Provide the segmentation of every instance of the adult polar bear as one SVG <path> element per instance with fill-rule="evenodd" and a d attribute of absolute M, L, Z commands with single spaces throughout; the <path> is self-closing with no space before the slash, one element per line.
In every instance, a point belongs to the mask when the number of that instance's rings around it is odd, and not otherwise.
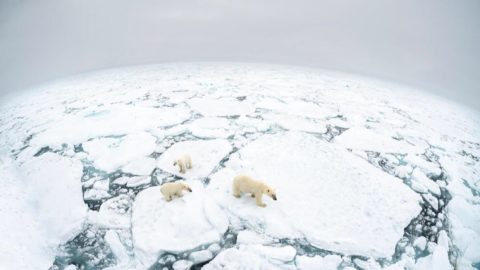
<path fill-rule="evenodd" d="M 277 200 L 275 190 L 263 182 L 252 178 L 246 175 L 239 175 L 234 178 L 233 183 L 233 195 L 238 198 L 240 198 L 242 193 L 251 193 L 251 196 L 255 198 L 257 205 L 261 207 L 266 207 L 266 204 L 262 200 L 262 195 L 265 194 L 269 196 L 274 200 Z"/>

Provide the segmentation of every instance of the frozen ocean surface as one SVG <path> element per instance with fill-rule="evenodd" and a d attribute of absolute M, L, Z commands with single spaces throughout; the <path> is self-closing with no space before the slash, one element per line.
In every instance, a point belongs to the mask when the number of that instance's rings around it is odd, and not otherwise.
<path fill-rule="evenodd" d="M 428 94 L 388 83 L 350 75 L 294 67 L 248 64 L 199 64 L 194 63 L 144 66 L 102 71 L 55 82 L 0 101 L 0 174 L 4 183 L 0 195 L 0 269 L 361 269 L 479 269 L 480 258 L 480 114 Z M 239 174 L 248 174 L 276 188 L 277 202 L 264 195 L 265 208 L 258 207 L 248 193 L 238 199 L 232 195 L 232 178 Z M 184 179 L 194 191 L 167 203 L 161 194 L 159 184 Z M 184 154 L 192 156 L 193 168 L 182 175 L 173 164 L 174 159 Z"/>

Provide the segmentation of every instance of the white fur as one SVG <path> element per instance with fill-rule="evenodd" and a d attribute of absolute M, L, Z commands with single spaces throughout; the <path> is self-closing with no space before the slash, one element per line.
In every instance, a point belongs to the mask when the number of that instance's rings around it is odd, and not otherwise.
<path fill-rule="evenodd" d="M 191 157 L 188 155 L 186 154 L 182 156 L 174 161 L 174 166 L 179 166 L 180 173 L 185 173 L 186 171 L 186 169 L 190 169 L 192 168 L 192 164 Z"/>
<path fill-rule="evenodd" d="M 234 178 L 233 183 L 233 195 L 238 198 L 240 197 L 242 193 L 251 193 L 251 196 L 255 198 L 257 206 L 264 207 L 267 205 L 262 201 L 262 195 L 265 194 L 269 196 L 276 201 L 276 194 L 274 189 L 273 189 L 262 181 L 256 180 L 248 176 L 244 175 L 239 175 Z"/>
<path fill-rule="evenodd" d="M 184 182 L 182 181 L 175 181 L 177 182 L 172 182 L 166 183 L 161 185 L 160 190 L 164 197 L 166 201 L 170 201 L 172 200 L 174 196 L 181 197 L 183 196 L 182 191 L 185 190 L 192 192 L 191 188 Z"/>

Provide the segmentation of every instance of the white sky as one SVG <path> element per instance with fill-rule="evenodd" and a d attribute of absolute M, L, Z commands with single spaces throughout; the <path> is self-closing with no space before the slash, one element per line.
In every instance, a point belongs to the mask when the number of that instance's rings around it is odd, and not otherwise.
<path fill-rule="evenodd" d="M 302 65 L 363 74 L 419 87 L 468 105 L 480 110 L 480 0 L 369 0 L 296 0 L 241 0 L 237 1 L 217 0 L 135 0 L 0 0 L 0 94 L 14 91 L 53 79 L 91 70 L 128 65 L 160 62 L 191 61 L 239 61 Z"/>

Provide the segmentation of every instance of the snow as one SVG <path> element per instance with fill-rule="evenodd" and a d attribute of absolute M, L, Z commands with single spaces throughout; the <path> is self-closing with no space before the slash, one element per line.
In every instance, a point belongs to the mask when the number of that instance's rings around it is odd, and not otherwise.
<path fill-rule="evenodd" d="M 227 269 L 240 269 L 244 270 L 265 269 L 295 269 L 293 262 L 296 252 L 294 248 L 290 246 L 277 247 L 258 245 L 239 245 L 238 247 L 226 249 L 220 253 L 210 262 L 202 268 L 206 270 Z"/>
<path fill-rule="evenodd" d="M 127 187 L 137 187 L 143 185 L 149 184 L 151 181 L 151 177 L 149 176 L 140 176 L 136 177 L 128 177 L 126 184 Z"/>
<path fill-rule="evenodd" d="M 422 236 L 418 238 L 414 241 L 414 246 L 420 250 L 423 251 L 426 247 L 427 241 L 425 237 Z"/>
<path fill-rule="evenodd" d="M 83 148 L 88 154 L 88 158 L 92 160 L 96 168 L 109 172 L 114 171 L 127 164 L 127 169 L 140 169 L 131 164 L 131 162 L 137 159 L 141 159 L 152 153 L 155 147 L 156 138 L 145 132 L 140 132 L 138 133 L 130 134 L 121 138 L 102 138 L 89 141 L 83 144 Z"/>
<path fill-rule="evenodd" d="M 414 169 L 411 176 L 411 181 L 415 184 L 423 188 L 421 189 L 423 190 L 427 190 L 432 193 L 438 196 L 442 194 L 439 187 L 434 181 L 430 179 L 423 173 L 418 169 Z"/>
<path fill-rule="evenodd" d="M 96 249 L 112 250 L 119 260 L 118 265 L 108 265 L 105 269 L 148 269 L 155 263 L 167 268 L 188 269 L 195 263 L 214 257 L 208 267 L 239 269 L 303 269 L 335 268 L 338 264 L 345 269 L 419 269 L 450 268 L 449 259 L 459 269 L 474 269 L 480 262 L 480 120 L 479 113 L 427 94 L 392 84 L 354 76 L 300 68 L 245 64 L 208 64 L 157 65 L 110 70 L 57 82 L 0 102 L 0 173 L 3 185 L 0 191 L 0 269 L 49 269 L 56 257 L 70 257 L 85 251 L 84 244 Z M 264 196 L 267 208 L 259 208 L 248 195 L 238 199 L 231 196 L 231 179 L 242 172 L 263 180 L 277 189 L 278 202 Z M 194 192 L 166 204 L 154 185 L 183 178 L 194 188 Z M 59 251 L 58 246 L 66 243 L 87 227 L 100 231 L 73 248 Z M 180 175 L 171 161 L 183 153 L 192 155 L 194 168 Z M 58 268 L 100 268 L 100 257 L 94 256 L 84 263 L 67 261 Z M 405 227 L 416 217 L 426 220 L 414 226 L 415 232 L 427 232 L 426 237 L 413 235 Z M 165 264 L 157 257 L 164 252 L 174 252 Z M 98 211 L 87 209 L 85 202 L 98 207 Z M 420 202 L 426 216 L 419 216 Z M 327 255 L 314 247 L 324 249 Z"/>
<path fill-rule="evenodd" d="M 195 98 L 191 99 L 187 102 L 191 108 L 199 112 L 204 116 L 228 116 L 245 115 L 252 114 L 256 108 L 247 101 L 240 101 L 233 99 L 226 98 L 220 99 L 214 99 L 205 97 L 203 98 Z"/>
<path fill-rule="evenodd" d="M 219 139 L 212 140 L 185 141 L 179 142 L 173 145 L 158 158 L 156 166 L 165 171 L 186 179 L 201 179 L 207 177 L 224 157 L 230 152 L 232 148 L 230 144 L 227 140 Z M 191 157 L 192 163 L 192 169 L 187 170 L 185 174 L 180 173 L 178 167 L 173 165 L 174 161 L 186 153 Z"/>
<path fill-rule="evenodd" d="M 410 153 L 418 150 L 405 142 L 396 140 L 386 134 L 381 134 L 381 132 L 377 130 L 366 129 L 366 128 L 353 127 L 343 133 L 335 139 L 335 143 L 345 148 L 359 150 L 363 150 L 379 152 L 386 153 Z"/>
<path fill-rule="evenodd" d="M 226 138 L 232 134 L 229 131 L 229 122 L 226 118 L 214 117 L 208 117 L 206 118 L 201 118 L 195 121 L 189 125 L 189 129 L 192 134 L 197 137 L 202 138 Z"/>
<path fill-rule="evenodd" d="M 130 173 L 136 175 L 150 175 L 155 168 L 156 166 L 156 161 L 154 158 L 146 157 L 139 157 L 141 158 L 137 158 L 130 162 L 126 165 L 122 167 L 122 171 L 128 173 Z"/>
<path fill-rule="evenodd" d="M 313 257 L 305 256 L 297 256 L 296 259 L 296 265 L 298 269 L 299 270 L 308 270 L 312 269 L 321 270 L 336 270 L 342 261 L 341 257 L 340 257 L 336 255 L 328 255 L 323 257 L 318 255 Z"/>
<path fill-rule="evenodd" d="M 237 233 L 237 243 L 240 244 L 268 244 L 272 242 L 271 239 L 267 239 L 264 235 L 261 235 L 253 231 L 247 230 L 243 230 Z"/>
<path fill-rule="evenodd" d="M 363 160 L 340 148 L 312 136 L 301 133 L 289 132 L 283 134 L 262 136 L 239 151 L 238 158 L 228 162 L 226 168 L 213 175 L 208 189 L 212 197 L 233 216 L 241 219 L 251 229 L 275 237 L 286 237 L 291 238 L 305 236 L 312 245 L 348 254 L 359 254 L 367 256 L 388 256 L 394 253 L 396 243 L 403 234 L 403 228 L 420 212 L 419 197 L 399 180 L 370 166 Z M 256 206 L 253 199 L 248 196 L 237 199 L 231 195 L 231 182 L 234 176 L 240 173 L 246 173 L 258 179 L 262 179 L 277 189 L 278 202 L 265 197 L 264 201 L 268 206 L 264 209 Z"/>
<path fill-rule="evenodd" d="M 409 163 L 414 166 L 418 167 L 425 175 L 439 176 L 441 173 L 441 171 L 438 165 L 434 163 L 427 161 L 416 155 L 408 154 L 404 159 L 404 161 Z"/>
<path fill-rule="evenodd" d="M 263 114 L 263 118 L 272 122 L 280 126 L 285 129 L 289 130 L 298 131 L 303 131 L 313 133 L 324 133 L 327 131 L 326 127 L 326 123 L 322 122 L 322 121 L 306 119 L 302 117 L 286 115 L 274 114 Z"/>
<path fill-rule="evenodd" d="M 189 259 L 194 263 L 206 262 L 214 257 L 213 253 L 209 250 L 204 250 L 200 251 L 193 252 L 189 255 Z"/>
<path fill-rule="evenodd" d="M 166 202 L 160 192 L 160 187 L 155 187 L 147 188 L 138 194 L 133 205 L 132 216 L 132 230 L 134 242 L 135 252 L 143 265 L 148 266 L 156 259 L 161 252 L 166 251 L 174 253 L 179 253 L 185 250 L 193 249 L 202 245 L 218 242 L 228 227 L 228 219 L 218 207 L 207 197 L 202 185 L 196 182 L 188 183 L 194 192 L 184 194 L 183 198 L 177 198 L 170 202 Z"/>
<path fill-rule="evenodd" d="M 58 246 L 76 234 L 82 227 L 87 208 L 82 199 L 80 179 L 82 171 L 82 165 L 70 159 L 53 154 L 47 153 L 18 167 L 8 157 L 0 156 L 0 172 L 3 184 L 0 197 L 0 234 L 2 241 L 0 248 L 0 269 L 47 269 L 53 260 Z"/>
<path fill-rule="evenodd" d="M 480 206 L 472 204 L 460 197 L 454 197 L 450 202 L 448 206 L 450 213 L 450 221 L 451 223 L 453 236 L 456 241 L 455 242 L 461 253 L 461 257 L 465 264 L 469 264 L 480 261 Z"/>
<path fill-rule="evenodd" d="M 28 199 L 29 202 L 38 214 L 38 221 L 43 225 L 41 229 L 45 235 L 49 235 L 45 242 L 50 246 L 55 246 L 71 238 L 82 226 L 86 213 L 87 208 L 83 201 L 82 195 L 81 178 L 83 168 L 81 164 L 77 161 L 51 153 L 47 153 L 24 164 L 21 169 L 26 178 L 28 185 L 28 189 L 31 195 Z"/>
<path fill-rule="evenodd" d="M 124 265 L 129 263 L 129 256 L 125 248 L 121 242 L 117 232 L 113 231 L 114 230 L 108 230 L 105 235 L 105 239 L 116 258 L 117 260 L 117 265 Z"/>
<path fill-rule="evenodd" d="M 441 231 L 439 234 L 438 244 L 435 248 L 432 254 L 426 257 L 419 259 L 416 265 L 415 269 L 422 270 L 438 269 L 439 270 L 453 270 L 453 268 L 449 261 L 448 255 L 449 245 L 449 240 L 447 235 L 445 231 Z"/>
<path fill-rule="evenodd" d="M 163 108 L 161 109 L 136 106 L 122 105 L 112 105 L 98 110 L 86 111 L 81 115 L 64 115 L 55 124 L 51 124 L 48 129 L 33 138 L 31 144 L 36 146 L 57 145 L 63 143 L 74 144 L 83 142 L 91 138 L 96 138 L 106 136 L 120 136 L 125 134 L 129 134 L 144 130 L 150 127 L 161 126 L 169 126 L 180 123 L 185 120 L 191 115 L 187 108 L 180 106 L 173 108 Z"/>
<path fill-rule="evenodd" d="M 101 200 L 110 198 L 112 195 L 107 191 L 100 189 L 89 189 L 85 191 L 83 195 L 84 200 L 88 201 L 89 200 Z"/>
<path fill-rule="evenodd" d="M 129 209 L 131 202 L 130 196 L 122 194 L 116 197 L 112 198 L 108 200 L 103 203 L 98 211 L 89 211 L 87 220 L 91 223 L 101 228 L 126 229 L 130 229 L 130 213 Z"/>
<path fill-rule="evenodd" d="M 189 270 L 193 263 L 187 260 L 178 260 L 180 261 L 176 261 L 172 266 L 173 270 Z"/>
<path fill-rule="evenodd" d="M 314 103 L 308 102 L 301 100 L 290 100 L 282 102 L 277 99 L 268 98 L 264 98 L 256 104 L 257 107 L 267 109 L 277 113 L 281 113 L 304 117 L 313 118 L 326 118 L 324 117 L 337 113 L 331 108 L 321 107 Z"/>

